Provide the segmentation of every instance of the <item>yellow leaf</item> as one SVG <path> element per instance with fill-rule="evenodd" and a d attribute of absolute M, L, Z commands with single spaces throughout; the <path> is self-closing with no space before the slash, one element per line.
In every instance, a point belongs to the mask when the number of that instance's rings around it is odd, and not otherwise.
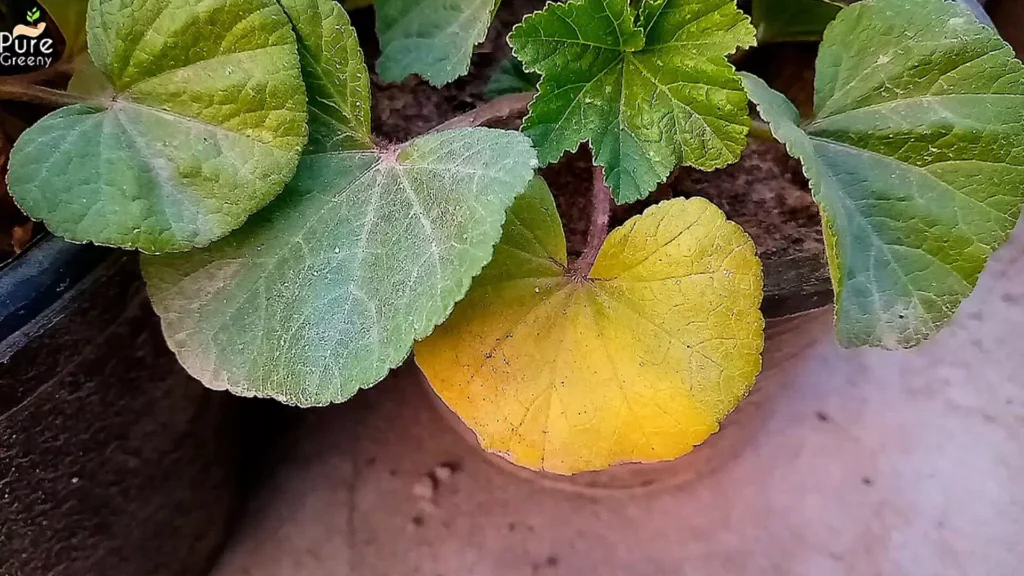
<path fill-rule="evenodd" d="M 416 345 L 416 361 L 440 397 L 475 431 L 483 447 L 525 467 L 565 474 L 604 468 L 617 463 L 658 461 L 680 457 L 718 430 L 719 423 L 748 393 L 760 368 L 764 321 L 759 310 L 762 294 L 762 268 L 750 238 L 711 203 L 701 198 L 671 200 L 652 207 L 609 235 L 588 278 L 575 278 L 568 272 L 564 234 L 549 190 L 538 177 L 511 208 L 494 257 L 450 317 L 433 335 Z"/>

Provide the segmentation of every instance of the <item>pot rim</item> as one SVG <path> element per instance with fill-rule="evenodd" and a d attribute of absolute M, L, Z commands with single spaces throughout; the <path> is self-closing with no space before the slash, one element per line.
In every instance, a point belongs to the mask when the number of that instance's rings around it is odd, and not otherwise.
<path fill-rule="evenodd" d="M 0 266 L 0 362 L 4 361 L 46 326 L 32 326 L 37 319 L 55 319 L 60 312 L 55 307 L 66 302 L 77 287 L 111 255 L 111 250 L 91 244 L 73 244 L 53 235 L 47 234 L 34 240 L 27 249 Z"/>

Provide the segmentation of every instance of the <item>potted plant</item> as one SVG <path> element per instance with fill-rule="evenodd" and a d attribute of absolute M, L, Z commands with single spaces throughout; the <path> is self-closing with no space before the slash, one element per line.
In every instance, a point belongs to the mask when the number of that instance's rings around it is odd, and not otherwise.
<path fill-rule="evenodd" d="M 34 87 L 0 90 L 3 96 L 68 104 L 27 129 L 12 151 L 8 184 L 19 206 L 65 238 L 140 250 L 147 289 L 169 345 L 188 372 L 211 388 L 309 407 L 341 401 L 381 380 L 411 353 L 438 396 L 473 430 L 484 447 L 523 467 L 559 474 L 599 470 L 623 463 L 673 460 L 704 441 L 751 390 L 763 361 L 766 286 L 782 316 L 822 306 L 823 270 L 835 295 L 836 334 L 842 345 L 911 348 L 937 333 L 969 294 L 989 256 L 1005 241 L 1020 212 L 1021 65 L 1004 42 L 961 4 L 937 0 L 869 0 L 841 9 L 829 2 L 816 73 L 813 114 L 804 121 L 793 104 L 754 75 L 737 72 L 728 56 L 756 45 L 758 31 L 734 3 L 708 0 L 578 0 L 546 6 L 523 19 L 507 37 L 522 69 L 509 62 L 494 92 L 539 81 L 537 93 L 508 94 L 398 145 L 371 135 L 369 77 L 355 32 L 339 6 L 327 0 L 247 0 L 142 12 L 131 21 L 108 0 L 90 0 L 87 27 L 90 60 L 82 60 L 67 93 Z M 712 203 L 699 197 L 661 199 L 656 191 L 680 166 L 714 172 L 739 160 L 749 136 L 783 143 L 806 174 L 822 217 L 826 268 L 811 256 L 763 265 L 749 235 Z M 465 73 L 473 45 L 482 39 L 495 6 L 465 6 L 463 13 L 422 8 L 422 20 L 409 19 L 407 1 L 380 0 L 376 10 L 381 52 L 376 71 L 384 81 L 417 74 L 438 85 Z M 572 259 L 563 227 L 579 224 L 559 207 L 537 166 L 554 164 L 585 141 L 591 151 L 584 246 Z M 520 131 L 482 127 L 514 124 L 525 114 Z M 750 119 L 751 99 L 762 119 Z M 216 33 L 189 34 L 202 25 Z"/>

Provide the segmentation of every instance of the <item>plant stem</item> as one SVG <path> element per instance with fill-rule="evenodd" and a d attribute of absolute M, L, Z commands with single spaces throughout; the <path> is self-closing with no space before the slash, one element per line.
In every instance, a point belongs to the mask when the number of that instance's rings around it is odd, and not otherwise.
<path fill-rule="evenodd" d="M 13 83 L 27 85 L 36 85 L 45 83 L 53 79 L 67 77 L 73 74 L 74 68 L 74 63 L 63 60 L 48 68 L 44 68 L 33 72 L 5 77 L 2 79 L 4 83 Z"/>
<path fill-rule="evenodd" d="M 612 199 L 611 192 L 605 181 L 603 170 L 600 166 L 594 166 L 593 171 L 593 177 L 591 211 L 591 218 L 586 247 L 583 253 L 573 266 L 573 276 L 579 279 L 586 278 L 589 274 L 608 234 L 609 222 Z"/>
<path fill-rule="evenodd" d="M 762 140 L 770 142 L 776 141 L 776 139 L 772 133 L 769 125 L 763 121 L 755 119 L 752 122 L 749 132 L 749 136 Z"/>
<path fill-rule="evenodd" d="M 476 127 L 491 121 L 520 115 L 525 113 L 529 104 L 533 100 L 534 93 L 530 92 L 502 96 L 462 115 L 452 119 L 434 128 L 430 132 L 438 132 L 458 128 Z"/>
<path fill-rule="evenodd" d="M 55 106 L 61 106 L 84 103 L 95 103 L 95 99 L 58 90 L 14 82 L 2 81 L 0 85 L 0 100 L 31 102 Z"/>

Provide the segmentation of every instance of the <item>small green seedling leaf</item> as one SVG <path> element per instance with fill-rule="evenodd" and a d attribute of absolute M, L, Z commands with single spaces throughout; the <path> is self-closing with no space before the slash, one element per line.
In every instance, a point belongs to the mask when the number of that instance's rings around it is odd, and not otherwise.
<path fill-rule="evenodd" d="M 311 138 L 296 175 L 280 197 L 233 234 L 207 248 L 186 253 L 143 258 L 142 268 L 154 307 L 160 315 L 167 340 L 186 369 L 207 386 L 249 396 L 271 397 L 286 403 L 307 406 L 339 402 L 376 383 L 407 356 L 415 339 L 424 337 L 447 316 L 491 256 L 508 207 L 530 180 L 537 160 L 527 138 L 515 132 L 481 128 L 454 130 L 422 136 L 402 148 L 371 150 L 361 136 L 368 132 L 369 79 L 346 15 L 331 0 L 281 0 L 299 35 L 305 78 L 321 78 L 309 91 L 310 118 L 325 125 L 311 131 L 337 137 Z"/>
<path fill-rule="evenodd" d="M 512 56 L 500 63 L 486 86 L 485 94 L 488 99 L 494 99 L 504 95 L 535 91 L 540 80 L 540 76 L 535 73 L 526 72 L 523 68 L 522 63 Z"/>
<path fill-rule="evenodd" d="M 717 431 L 721 420 L 747 395 L 761 366 L 764 322 L 759 307 L 762 296 L 762 270 L 751 239 L 716 207 L 702 198 L 669 200 L 653 207 L 609 234 L 587 279 L 577 279 L 567 272 L 566 242 L 551 194 L 539 178 L 513 205 L 494 256 L 445 324 L 415 347 L 416 361 L 441 399 L 475 431 L 483 447 L 521 466 L 564 474 L 604 468 L 617 463 L 659 461 L 679 457 Z"/>
<path fill-rule="evenodd" d="M 32 24 L 41 17 L 40 11 L 39 11 L 38 7 L 34 7 L 33 9 L 29 10 L 26 16 L 27 21 Z"/>
<path fill-rule="evenodd" d="M 757 34 L 758 43 L 797 41 L 819 41 L 826 27 L 838 14 L 843 6 L 841 2 L 830 0 L 754 0 L 752 18 Z"/>
<path fill-rule="evenodd" d="M 540 90 L 522 127 L 535 143 L 542 164 L 551 163 L 586 139 L 590 143 L 596 163 L 602 166 L 616 202 L 629 202 L 645 197 L 681 163 L 709 171 L 735 162 L 745 146 L 749 122 L 742 82 L 725 56 L 754 42 L 754 29 L 732 0 L 640 0 L 638 10 L 628 0 L 574 0 L 565 4 L 549 4 L 543 11 L 527 16 L 508 38 L 525 69 L 541 73 Z"/>
<path fill-rule="evenodd" d="M 814 119 L 802 127 L 793 104 L 755 77 L 745 76 L 746 87 L 775 136 L 802 162 L 822 214 L 836 298 L 837 336 L 843 346 L 912 347 L 940 331 L 972 290 L 989 257 L 1005 241 L 1018 220 L 1024 198 L 1024 66 L 1014 58 L 1012 49 L 961 5 L 940 0 L 871 0 L 845 9 L 827 29 L 818 59 Z"/>
<path fill-rule="evenodd" d="M 88 4 L 87 0 L 39 0 L 41 4 L 60 30 L 66 41 L 66 47 L 62 57 L 66 61 L 70 61 L 86 52 L 86 13 Z M 36 12 L 38 16 L 38 8 Z"/>
<path fill-rule="evenodd" d="M 47 116 L 23 133 L 11 153 L 8 181 L 11 194 L 26 213 L 67 239 L 155 252 L 179 251 L 207 244 L 229 232 L 278 194 L 294 173 L 307 136 L 305 98 L 294 36 L 287 18 L 274 0 L 228 0 L 198 4 L 189 0 L 90 0 L 87 30 L 91 58 L 107 85 L 107 98 L 63 108 Z M 88 92 L 102 92 L 98 86 L 89 85 Z"/>
<path fill-rule="evenodd" d="M 377 30 L 382 51 L 377 63 L 377 71 L 381 79 L 387 82 L 398 82 L 412 74 L 418 74 L 434 86 L 441 86 L 468 72 L 473 46 L 484 40 L 491 20 L 500 0 L 376 0 Z"/>

